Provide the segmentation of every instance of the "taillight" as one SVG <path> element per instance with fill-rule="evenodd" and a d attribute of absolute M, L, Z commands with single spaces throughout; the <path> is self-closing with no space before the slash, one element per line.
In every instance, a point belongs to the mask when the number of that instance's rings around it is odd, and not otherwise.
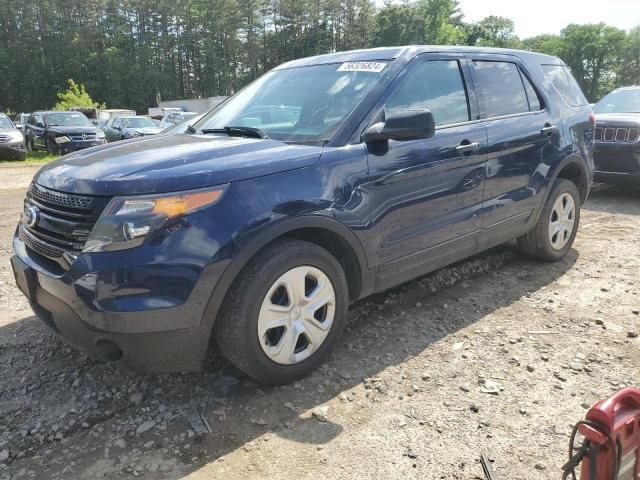
<path fill-rule="evenodd" d="M 589 117 L 589 121 L 592 127 L 595 127 L 596 123 L 596 118 L 594 113 L 592 112 L 591 112 Z"/>

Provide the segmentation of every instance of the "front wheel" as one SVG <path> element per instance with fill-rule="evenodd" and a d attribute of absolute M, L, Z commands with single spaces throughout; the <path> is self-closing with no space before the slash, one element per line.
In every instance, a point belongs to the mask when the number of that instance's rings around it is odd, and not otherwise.
<path fill-rule="evenodd" d="M 51 155 L 59 155 L 60 153 L 59 148 L 55 142 L 55 141 L 51 139 L 47 139 L 46 142 L 46 146 L 47 152 Z"/>
<path fill-rule="evenodd" d="M 572 247 L 580 221 L 580 196 L 576 185 L 571 181 L 564 179 L 557 179 L 553 185 L 551 191 L 535 226 L 530 232 L 518 239 L 518 244 L 522 252 L 533 258 L 544 261 L 557 261 L 563 258 Z"/>
<path fill-rule="evenodd" d="M 346 320 L 348 304 L 348 286 L 344 272 L 339 262 L 326 250 L 314 244 L 298 240 L 283 240 L 275 243 L 258 254 L 239 275 L 228 292 L 215 324 L 214 333 L 217 344 L 223 355 L 238 368 L 261 383 L 279 385 L 290 383 L 307 375 L 321 364 L 338 341 Z"/>

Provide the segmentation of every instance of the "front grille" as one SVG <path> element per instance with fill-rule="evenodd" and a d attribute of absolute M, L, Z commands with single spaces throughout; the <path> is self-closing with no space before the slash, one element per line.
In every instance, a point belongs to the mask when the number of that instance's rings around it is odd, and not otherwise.
<path fill-rule="evenodd" d="M 54 260 L 59 261 L 66 251 L 73 257 L 81 252 L 100 214 L 109 201 L 109 197 L 88 196 L 64 193 L 46 188 L 32 182 L 24 203 L 25 213 L 22 218 L 19 230 L 19 236 L 28 248 L 39 254 Z M 31 217 L 35 214 L 36 220 L 27 224 L 27 210 L 31 210 Z"/>
<path fill-rule="evenodd" d="M 93 209 L 96 201 L 96 197 L 93 197 L 68 194 L 48 189 L 40 186 L 35 183 L 32 183 L 29 190 L 28 197 L 32 197 L 40 201 L 59 207 L 64 207 L 72 209 L 87 210 Z"/>
<path fill-rule="evenodd" d="M 77 134 L 72 134 L 66 135 L 73 141 L 84 141 L 95 140 L 96 136 L 96 134 L 90 133 L 79 133 Z"/>
<path fill-rule="evenodd" d="M 65 250 L 44 242 L 34 235 L 30 233 L 24 225 L 20 225 L 19 230 L 19 237 L 25 244 L 29 248 L 40 254 L 50 258 L 60 258 L 64 254 Z"/>
<path fill-rule="evenodd" d="M 595 140 L 603 142 L 628 143 L 636 143 L 640 138 L 640 128 L 636 127 L 597 127 L 595 131 Z"/>

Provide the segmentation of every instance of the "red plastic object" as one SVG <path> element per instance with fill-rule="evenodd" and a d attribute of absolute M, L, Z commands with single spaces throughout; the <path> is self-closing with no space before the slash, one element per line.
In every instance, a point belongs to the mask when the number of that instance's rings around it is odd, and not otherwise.
<path fill-rule="evenodd" d="M 611 439 L 601 432 L 586 425 L 579 425 L 579 431 L 594 445 L 595 464 L 588 456 L 582 460 L 581 480 L 640 480 L 640 464 L 639 460 L 640 444 L 640 389 L 628 387 L 617 392 L 610 397 L 597 403 L 587 412 L 586 419 L 597 424 L 603 431 L 608 433 Z M 596 475 L 592 476 L 589 469 L 595 465 Z"/>

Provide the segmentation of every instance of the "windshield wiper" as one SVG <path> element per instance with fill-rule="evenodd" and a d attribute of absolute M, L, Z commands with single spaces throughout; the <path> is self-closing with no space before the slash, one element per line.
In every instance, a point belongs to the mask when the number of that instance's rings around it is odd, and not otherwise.
<path fill-rule="evenodd" d="M 258 128 L 253 127 L 239 126 L 226 126 L 221 129 L 203 129 L 202 132 L 203 134 L 214 133 L 225 133 L 230 136 L 241 136 L 254 138 L 267 139 L 269 138 L 267 134 Z"/>
<path fill-rule="evenodd" d="M 188 125 L 186 132 L 190 134 L 194 134 L 198 132 L 197 131 L 192 125 Z"/>

